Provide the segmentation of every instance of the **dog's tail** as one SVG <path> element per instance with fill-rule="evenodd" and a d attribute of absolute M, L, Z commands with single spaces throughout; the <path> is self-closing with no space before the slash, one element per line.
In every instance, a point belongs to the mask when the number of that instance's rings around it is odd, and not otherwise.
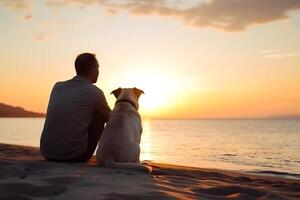
<path fill-rule="evenodd" d="M 138 163 L 122 162 L 117 162 L 113 160 L 107 160 L 104 165 L 104 166 L 108 168 L 125 169 L 129 169 L 141 171 L 148 173 L 150 173 L 152 172 L 152 168 L 149 166 L 143 165 L 145 164 Z"/>

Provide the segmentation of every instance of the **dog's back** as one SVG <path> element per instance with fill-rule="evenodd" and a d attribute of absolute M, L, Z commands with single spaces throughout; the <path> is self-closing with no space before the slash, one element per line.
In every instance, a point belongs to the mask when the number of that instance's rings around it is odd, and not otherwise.
<path fill-rule="evenodd" d="M 139 144 L 142 131 L 141 120 L 139 113 L 129 105 L 126 103 L 118 103 L 115 107 L 111 114 L 110 119 L 105 128 L 100 139 L 97 152 L 96 154 L 98 163 L 101 165 L 104 165 L 105 160 L 110 157 L 113 157 L 116 161 L 125 160 L 122 157 L 123 152 L 128 152 L 132 145 L 132 142 Z"/>

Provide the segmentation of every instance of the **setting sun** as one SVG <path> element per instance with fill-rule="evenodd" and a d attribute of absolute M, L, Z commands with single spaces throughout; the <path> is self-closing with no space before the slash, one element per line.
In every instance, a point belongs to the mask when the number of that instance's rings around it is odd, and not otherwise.
<path fill-rule="evenodd" d="M 174 85 L 171 84 L 175 82 L 176 81 L 172 81 L 171 78 L 164 75 L 158 73 L 154 74 L 148 72 L 142 76 L 137 80 L 135 82 L 137 86 L 142 88 L 145 92 L 145 93 L 140 99 L 140 103 L 141 111 L 144 112 L 154 112 L 160 109 L 162 109 L 162 107 L 166 106 L 167 102 L 171 100 L 172 93 L 176 91 L 175 90 Z"/>
<path fill-rule="evenodd" d="M 128 74 L 123 80 L 120 80 L 118 84 L 112 87 L 114 88 L 121 87 L 125 88 L 126 87 L 130 88 L 131 87 L 136 87 L 144 91 L 144 94 L 140 98 L 139 102 L 140 106 L 140 112 L 145 115 L 149 115 L 154 114 L 168 107 L 168 102 L 173 101 L 172 98 L 176 93 L 176 84 L 175 86 L 176 81 L 173 77 L 163 72 L 163 70 L 157 71 L 159 70 L 151 70 L 147 68 L 144 70 L 137 70 L 133 73 Z M 114 99 L 110 101 L 114 101 Z"/>

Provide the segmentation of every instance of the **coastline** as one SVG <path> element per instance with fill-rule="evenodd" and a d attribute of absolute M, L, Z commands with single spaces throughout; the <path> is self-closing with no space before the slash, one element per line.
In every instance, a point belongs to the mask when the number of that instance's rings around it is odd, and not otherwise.
<path fill-rule="evenodd" d="M 62 163 L 45 161 L 41 155 L 38 148 L 34 147 L 23 146 L 7 144 L 0 144 L 0 199 L 43 199 L 47 198 L 60 199 L 156 199 L 300 199 L 300 180 L 261 174 L 251 174 L 227 170 L 209 169 L 166 164 L 151 162 L 146 163 L 154 168 L 152 175 L 130 170 L 107 169 L 97 166 L 94 156 L 88 163 Z"/>

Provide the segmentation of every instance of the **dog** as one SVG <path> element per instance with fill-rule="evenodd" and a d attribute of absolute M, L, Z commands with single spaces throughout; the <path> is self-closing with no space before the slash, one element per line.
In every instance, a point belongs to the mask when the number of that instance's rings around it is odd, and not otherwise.
<path fill-rule="evenodd" d="M 151 173 L 152 169 L 151 167 L 140 163 L 139 156 L 140 158 L 140 142 L 141 138 L 142 130 L 141 118 L 138 112 L 139 105 L 138 102 L 140 95 L 144 93 L 142 90 L 135 88 L 119 88 L 111 92 L 116 97 L 116 101 L 115 106 L 111 113 L 110 118 L 105 127 L 103 131 L 99 142 L 98 147 L 96 154 L 96 158 L 99 165 L 109 168 L 132 169 L 146 172 Z"/>

